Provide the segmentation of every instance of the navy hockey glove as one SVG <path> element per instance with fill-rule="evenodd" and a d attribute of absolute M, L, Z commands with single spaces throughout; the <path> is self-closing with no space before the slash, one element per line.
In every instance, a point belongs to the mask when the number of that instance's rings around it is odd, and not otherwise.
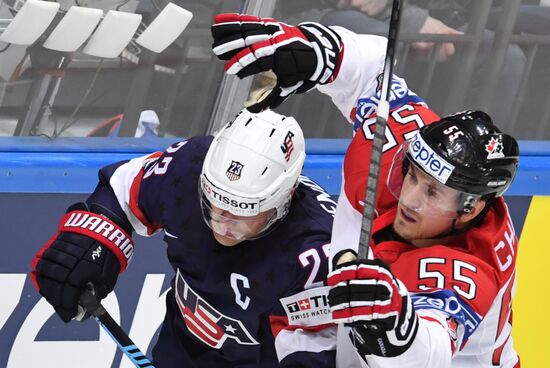
<path fill-rule="evenodd" d="M 356 260 L 338 265 L 336 269 L 328 275 L 328 285 L 332 287 L 329 293 L 329 301 L 334 323 L 345 323 L 351 325 L 350 337 L 361 356 L 372 355 L 387 357 L 397 356 L 406 351 L 414 339 L 418 328 L 418 320 L 406 288 L 401 281 L 394 277 L 390 269 L 382 260 Z"/>
<path fill-rule="evenodd" d="M 228 74 L 236 74 L 241 78 L 267 71 L 272 70 L 277 77 L 276 84 L 269 94 L 260 101 L 247 108 L 255 113 L 265 109 L 278 107 L 290 94 L 307 92 L 318 84 L 330 83 L 336 77 L 343 52 L 341 40 L 335 31 L 320 24 L 312 22 L 302 23 L 298 26 L 291 26 L 270 18 L 260 18 L 255 16 L 231 13 L 217 15 L 211 29 L 214 40 L 213 51 L 220 59 L 226 61 L 225 70 Z"/>
<path fill-rule="evenodd" d="M 33 260 L 31 276 L 34 286 L 54 308 L 57 313 L 64 322 L 68 322 L 78 315 L 78 304 L 79 296 L 86 287 L 88 283 L 92 283 L 95 289 L 95 294 L 99 300 L 105 297 L 113 290 L 119 273 L 124 271 L 133 253 L 133 243 L 127 231 L 117 224 L 104 216 L 91 211 L 85 203 L 79 203 L 69 208 L 67 212 L 61 220 L 57 233 L 42 247 Z"/>

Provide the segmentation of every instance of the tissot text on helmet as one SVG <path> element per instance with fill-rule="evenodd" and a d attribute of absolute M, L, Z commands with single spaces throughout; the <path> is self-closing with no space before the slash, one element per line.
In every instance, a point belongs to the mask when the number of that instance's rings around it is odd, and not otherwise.
<path fill-rule="evenodd" d="M 205 193 L 210 201 L 215 205 L 223 204 L 227 206 L 229 206 L 236 209 L 247 210 L 252 214 L 257 214 L 259 211 L 259 202 L 251 200 L 248 201 L 231 198 L 216 190 L 213 186 L 208 184 L 203 178 L 202 183 Z"/>
<path fill-rule="evenodd" d="M 219 193 L 212 189 L 211 192 L 213 199 L 220 201 L 225 204 L 234 207 L 242 209 L 249 209 L 254 210 L 257 203 L 255 202 L 240 202 L 234 199 L 231 199 Z"/>

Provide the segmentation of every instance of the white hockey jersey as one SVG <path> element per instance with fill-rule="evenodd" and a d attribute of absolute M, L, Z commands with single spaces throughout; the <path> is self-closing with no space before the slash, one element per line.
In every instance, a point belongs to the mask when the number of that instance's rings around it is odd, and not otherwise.
<path fill-rule="evenodd" d="M 517 252 L 517 238 L 504 200 L 499 198 L 492 206 L 482 224 L 458 236 L 452 246 L 438 245 L 426 248 L 419 248 L 397 241 L 371 242 L 371 256 L 382 259 L 391 266 L 392 272 L 409 288 L 420 322 L 419 331 L 412 346 L 402 355 L 394 358 L 367 356 L 368 367 L 451 367 L 456 368 L 519 367 L 519 358 L 513 348 L 511 333 L 511 304 L 515 287 L 515 267 Z M 317 87 L 320 91 L 330 96 L 338 108 L 354 125 L 356 132 L 345 157 L 343 171 L 344 178 L 333 228 L 331 244 L 331 258 L 341 250 L 358 246 L 369 161 L 386 44 L 386 38 L 367 35 L 358 35 L 339 27 L 333 27 L 343 40 L 343 57 L 338 76 L 332 83 Z M 379 189 L 376 206 L 377 216 L 373 225 L 373 234 L 390 226 L 395 216 L 396 201 L 386 188 L 385 182 L 393 156 L 398 146 L 416 130 L 439 119 L 437 115 L 429 109 L 424 101 L 408 89 L 405 81 L 394 76 L 390 101 L 390 113 L 382 163 Z M 345 327 L 341 326 L 338 353 L 339 366 L 346 367 L 366 366 L 350 344 Z"/>

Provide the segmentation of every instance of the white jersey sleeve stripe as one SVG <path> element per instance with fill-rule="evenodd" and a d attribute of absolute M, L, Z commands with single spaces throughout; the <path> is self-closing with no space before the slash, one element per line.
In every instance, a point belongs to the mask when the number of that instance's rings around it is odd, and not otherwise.
<path fill-rule="evenodd" d="M 336 350 L 336 339 L 337 327 L 333 326 L 317 331 L 309 331 L 301 329 L 291 330 L 281 330 L 277 335 L 275 339 L 275 347 L 279 361 L 280 361 L 290 354 L 297 352 L 311 352 L 316 353 L 324 351 Z"/>
<path fill-rule="evenodd" d="M 140 178 L 143 168 L 147 161 L 157 157 L 159 153 L 135 158 L 117 168 L 111 177 L 109 183 L 114 192 L 118 202 L 134 229 L 139 235 L 146 236 L 150 236 L 153 234 L 150 225 L 139 219 L 137 214 L 133 212 L 131 206 L 132 185 L 135 180 L 140 180 Z"/>

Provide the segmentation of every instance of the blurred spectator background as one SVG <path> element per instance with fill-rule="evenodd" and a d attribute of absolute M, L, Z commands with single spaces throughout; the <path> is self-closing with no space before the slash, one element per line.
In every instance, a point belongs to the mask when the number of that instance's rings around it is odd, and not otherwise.
<path fill-rule="evenodd" d="M 41 38 L 31 45 L 17 45 L 0 41 L 0 135 L 61 137 L 66 136 L 189 136 L 214 132 L 239 110 L 247 98 L 252 81 L 223 76 L 221 63 L 214 58 L 211 51 L 210 24 L 214 15 L 220 12 L 244 12 L 273 17 L 294 24 L 303 21 L 319 21 L 328 25 L 341 25 L 360 33 L 386 35 L 392 0 L 264 0 L 236 1 L 206 0 L 175 0 L 171 2 L 193 12 L 193 19 L 181 36 L 160 54 L 142 47 L 134 41 L 170 1 L 163 0 L 59 0 L 60 6 L 57 16 Z M 411 88 L 425 99 L 436 112 L 443 114 L 465 109 L 483 109 L 489 112 L 501 128 L 521 139 L 550 139 L 550 33 L 550 8 L 547 0 L 407 0 L 404 5 L 395 73 L 406 78 Z M 99 58 L 81 52 L 64 53 L 43 47 L 43 43 L 71 6 L 97 8 L 106 13 L 111 10 L 141 14 L 143 18 L 134 38 L 117 58 Z M 279 109 L 281 113 L 292 114 L 301 122 L 307 137 L 339 138 L 351 136 L 352 130 L 324 95 L 314 92 L 285 101 Z M 25 5 L 25 0 L 0 0 L 0 34 Z M 144 112 L 154 115 L 154 127 L 143 130 Z"/>

